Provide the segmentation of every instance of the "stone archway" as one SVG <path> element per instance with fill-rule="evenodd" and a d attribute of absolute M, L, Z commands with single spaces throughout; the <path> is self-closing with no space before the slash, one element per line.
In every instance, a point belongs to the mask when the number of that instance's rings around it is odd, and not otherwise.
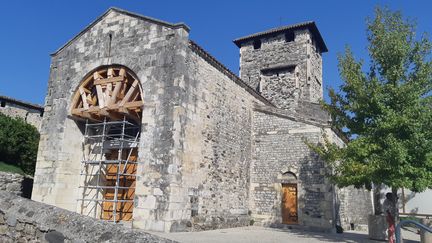
<path fill-rule="evenodd" d="M 84 132 L 83 155 L 81 173 L 81 203 L 79 210 L 83 214 L 106 220 L 117 222 L 122 221 L 129 221 L 133 219 L 134 201 L 138 160 L 138 148 L 143 105 L 142 92 L 139 81 L 133 73 L 125 67 L 116 65 L 100 67 L 85 77 L 76 90 L 73 97 L 71 111 L 72 116 L 78 120 L 86 120 Z"/>
<path fill-rule="evenodd" d="M 124 116 L 138 123 L 141 119 L 142 108 L 143 104 L 142 97 L 142 93 L 139 81 L 133 73 L 125 67 L 116 65 L 101 67 L 90 73 L 81 83 L 75 92 L 73 97 L 71 113 L 73 116 L 94 121 L 101 121 L 105 118 L 112 120 L 121 120 Z"/>

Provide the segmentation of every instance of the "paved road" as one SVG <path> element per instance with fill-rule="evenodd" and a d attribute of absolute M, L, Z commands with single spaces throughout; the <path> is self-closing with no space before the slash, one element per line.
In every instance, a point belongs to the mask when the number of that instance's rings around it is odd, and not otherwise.
<path fill-rule="evenodd" d="M 383 241 L 376 241 L 368 240 L 367 236 L 367 232 L 352 231 L 348 231 L 342 234 L 322 233 L 308 232 L 297 230 L 290 230 L 256 227 L 243 227 L 239 228 L 235 228 L 198 232 L 165 233 L 153 233 L 169 239 L 184 243 L 241 243 L 245 242 L 256 243 L 293 242 L 300 243 L 333 242 L 366 242 L 383 243 Z M 408 232 L 404 232 L 402 237 L 412 239 L 410 240 L 406 240 L 403 242 L 419 242 L 420 237 L 418 235 Z"/>

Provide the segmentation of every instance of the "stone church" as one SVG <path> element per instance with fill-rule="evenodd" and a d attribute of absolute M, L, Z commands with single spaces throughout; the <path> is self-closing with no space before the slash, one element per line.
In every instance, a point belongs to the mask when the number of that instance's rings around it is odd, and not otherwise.
<path fill-rule="evenodd" d="M 271 29 L 234 40 L 240 51 L 240 76 L 234 74 L 196 43 L 189 39 L 190 28 L 182 23 L 170 23 L 112 7 L 52 55 L 32 199 L 90 216 L 123 224 L 135 228 L 157 231 L 189 231 L 252 225 L 301 227 L 328 231 L 332 231 L 339 225 L 346 229 L 365 226 L 372 207 L 369 191 L 350 188 L 340 189 L 331 184 L 325 176 L 329 171 L 325 164 L 306 146 L 305 141 L 320 142 L 324 134 L 332 141 L 343 147 L 344 139 L 330 126 L 328 114 L 321 109 L 318 101 L 323 98 L 322 55 L 328 51 L 315 22 L 308 22 Z"/>

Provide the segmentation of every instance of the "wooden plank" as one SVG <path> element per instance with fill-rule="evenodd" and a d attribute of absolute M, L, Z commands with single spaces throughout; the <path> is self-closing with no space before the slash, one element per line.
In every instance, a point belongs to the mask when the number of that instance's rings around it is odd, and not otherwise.
<path fill-rule="evenodd" d="M 94 72 L 93 77 L 93 78 L 95 81 L 100 79 L 104 79 L 103 78 L 98 72 Z"/>
<path fill-rule="evenodd" d="M 114 83 L 119 81 L 123 81 L 124 79 L 124 77 L 120 76 L 116 77 L 112 77 L 104 79 L 95 80 L 94 83 L 96 85 L 101 84 Z"/>
<path fill-rule="evenodd" d="M 96 85 L 97 96 L 98 98 L 99 108 L 103 108 L 105 107 L 104 98 L 104 97 L 101 85 Z"/>
<path fill-rule="evenodd" d="M 126 77 L 126 70 L 123 68 L 121 68 L 119 72 L 119 76 L 124 77 Z"/>
<path fill-rule="evenodd" d="M 90 108 L 89 107 L 87 100 L 86 94 L 83 88 L 84 87 L 79 87 L 79 91 L 82 99 L 83 104 L 83 108 L 86 109 Z"/>
<path fill-rule="evenodd" d="M 123 99 L 120 103 L 119 105 L 122 106 L 127 102 L 129 101 L 131 97 L 134 93 L 134 92 L 138 91 L 138 81 L 136 80 L 135 79 L 128 91 Z"/>
<path fill-rule="evenodd" d="M 122 86 L 122 83 L 121 82 L 117 82 L 113 85 L 115 85 L 113 92 L 111 96 L 110 104 L 115 104 L 117 100 L 117 96 Z"/>
<path fill-rule="evenodd" d="M 96 104 L 96 100 L 92 98 L 91 94 L 88 94 L 86 99 L 88 103 L 92 105 L 93 106 L 97 105 Z"/>
<path fill-rule="evenodd" d="M 110 104 L 112 91 L 112 83 L 108 83 L 105 90 L 105 98 L 104 96 L 105 100 L 104 101 L 106 106 L 108 106 Z"/>
<path fill-rule="evenodd" d="M 114 76 L 114 72 L 113 68 L 109 68 L 107 72 L 107 76 L 108 78 L 112 78 Z"/>
<path fill-rule="evenodd" d="M 101 120 L 101 118 L 84 110 L 84 108 L 80 108 L 78 109 L 73 109 L 71 112 L 73 116 L 82 117 L 80 118 L 88 119 L 94 121 L 100 122 Z M 92 106 L 89 110 L 93 108 Z"/>
<path fill-rule="evenodd" d="M 141 101 L 131 101 L 133 102 L 128 102 L 123 105 L 123 107 L 129 109 L 133 109 L 139 107 L 140 109 L 143 105 L 143 102 Z"/>

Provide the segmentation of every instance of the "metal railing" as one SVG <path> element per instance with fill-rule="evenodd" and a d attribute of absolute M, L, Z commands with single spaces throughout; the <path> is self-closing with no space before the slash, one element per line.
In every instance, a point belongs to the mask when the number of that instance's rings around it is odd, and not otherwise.
<path fill-rule="evenodd" d="M 396 238 L 396 243 L 401 243 L 401 227 L 405 225 L 412 224 L 423 230 L 427 231 L 430 233 L 432 233 L 432 228 L 428 227 L 427 226 L 413 220 L 403 220 L 397 225 L 395 234 Z"/>

